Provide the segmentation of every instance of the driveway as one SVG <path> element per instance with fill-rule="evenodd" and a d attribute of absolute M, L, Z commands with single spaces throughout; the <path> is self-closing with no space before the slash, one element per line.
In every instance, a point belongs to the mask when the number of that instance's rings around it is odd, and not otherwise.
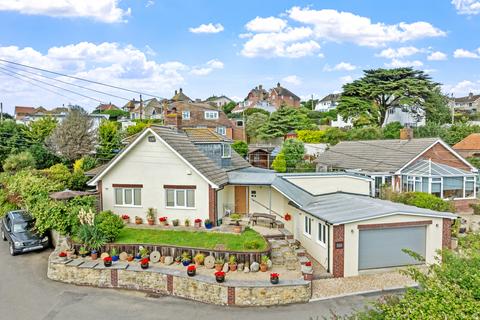
<path fill-rule="evenodd" d="M 262 308 L 244 308 L 215 306 L 167 296 L 153 297 L 148 297 L 143 293 L 128 291 L 75 286 L 56 282 L 46 279 L 46 261 L 50 251 L 38 252 L 12 257 L 8 253 L 8 249 L 6 243 L 0 240 L 0 309 L 2 319 L 20 319 L 24 320 L 49 319 L 67 319 L 71 320 L 100 319 L 175 319 L 214 319 L 281 319 L 314 320 L 332 317 L 331 310 L 339 314 L 348 314 L 354 309 L 358 309 L 378 298 L 379 294 L 362 295 L 315 302 L 307 304 Z"/>

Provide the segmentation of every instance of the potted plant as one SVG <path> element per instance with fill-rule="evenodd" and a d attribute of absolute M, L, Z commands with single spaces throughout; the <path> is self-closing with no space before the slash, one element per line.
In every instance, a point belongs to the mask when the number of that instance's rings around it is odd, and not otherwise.
<path fill-rule="evenodd" d="M 225 262 L 223 258 L 218 257 L 218 258 L 215 259 L 215 270 L 217 271 L 221 271 L 223 268 Z"/>
<path fill-rule="evenodd" d="M 229 267 L 230 271 L 236 271 L 237 269 L 236 256 L 234 255 L 230 255 L 229 258 Z"/>
<path fill-rule="evenodd" d="M 279 282 L 279 274 L 277 273 L 271 273 L 270 276 L 270 282 L 273 284 L 278 284 Z"/>
<path fill-rule="evenodd" d="M 176 219 L 172 220 L 172 225 L 175 227 L 179 226 L 179 219 Z"/>
<path fill-rule="evenodd" d="M 176 256 L 174 260 L 176 264 L 180 264 L 182 260 L 182 257 L 180 256 Z"/>
<path fill-rule="evenodd" d="M 134 256 L 131 252 L 127 254 L 127 261 L 130 262 L 134 260 Z"/>
<path fill-rule="evenodd" d="M 137 216 L 135 218 L 135 224 L 139 225 L 137 224 L 141 224 L 143 223 L 143 219 L 141 217 Z"/>
<path fill-rule="evenodd" d="M 81 247 L 80 247 L 79 251 L 79 255 L 83 258 L 85 258 L 88 254 L 89 253 L 87 249 L 83 246 Z"/>
<path fill-rule="evenodd" d="M 153 208 L 148 208 L 147 211 L 147 220 L 149 225 L 154 225 L 155 219 L 155 209 Z"/>
<path fill-rule="evenodd" d="M 69 248 L 65 250 L 67 257 L 68 258 L 70 259 L 75 253 L 75 251 L 73 249 Z"/>
<path fill-rule="evenodd" d="M 130 218 L 129 215 L 124 214 L 124 215 L 121 216 L 122 219 L 125 224 L 128 224 L 130 222 Z"/>
<path fill-rule="evenodd" d="M 240 224 L 241 216 L 240 214 L 231 214 L 230 217 L 233 222 L 234 222 L 234 226 L 233 231 L 236 233 L 241 233 L 242 229 L 242 228 Z"/>
<path fill-rule="evenodd" d="M 182 253 L 182 257 L 181 261 L 184 266 L 187 266 L 191 264 L 191 256 L 187 253 L 189 252 L 184 252 Z"/>
<path fill-rule="evenodd" d="M 159 220 L 159 222 L 161 226 L 166 226 L 167 224 L 167 217 L 160 217 Z"/>
<path fill-rule="evenodd" d="M 103 260 L 104 264 L 105 267 L 109 267 L 112 266 L 112 257 L 108 256 L 109 257 L 105 257 Z"/>
<path fill-rule="evenodd" d="M 64 260 L 66 260 L 67 256 L 66 252 L 64 251 L 62 251 L 57 255 Z"/>
<path fill-rule="evenodd" d="M 96 249 L 92 249 L 90 253 L 90 256 L 92 260 L 94 260 L 98 259 L 98 251 Z"/>
<path fill-rule="evenodd" d="M 218 283 L 221 283 L 225 281 L 225 272 L 221 271 L 218 271 L 214 273 L 216 280 Z"/>
<path fill-rule="evenodd" d="M 187 217 L 184 222 L 185 227 L 189 227 L 190 225 L 190 221 Z"/>
<path fill-rule="evenodd" d="M 147 258 L 142 258 L 140 262 L 140 265 L 142 269 L 148 269 L 149 265 L 149 259 Z"/>
<path fill-rule="evenodd" d="M 149 257 L 149 253 L 148 249 L 142 246 L 139 247 L 139 252 L 140 258 L 147 258 Z"/>
<path fill-rule="evenodd" d="M 207 219 L 204 221 L 205 228 L 207 229 L 211 229 L 213 226 L 213 222 L 212 224 L 211 220 Z"/>
<path fill-rule="evenodd" d="M 197 218 L 194 220 L 194 227 L 199 228 L 201 227 L 202 221 L 201 219 Z"/>
<path fill-rule="evenodd" d="M 195 264 L 198 265 L 202 265 L 204 261 L 205 257 L 205 255 L 201 253 L 197 253 L 194 257 Z"/>
<path fill-rule="evenodd" d="M 110 257 L 113 259 L 111 260 L 115 262 L 119 260 L 119 256 L 117 251 L 116 248 L 112 248 L 110 252 Z"/>
<path fill-rule="evenodd" d="M 187 275 L 191 277 L 195 276 L 196 272 L 196 268 L 195 265 L 189 265 L 187 268 Z"/>
<path fill-rule="evenodd" d="M 268 267 L 268 265 L 269 257 L 265 255 L 263 255 L 261 256 L 260 271 L 265 272 L 267 271 Z"/>

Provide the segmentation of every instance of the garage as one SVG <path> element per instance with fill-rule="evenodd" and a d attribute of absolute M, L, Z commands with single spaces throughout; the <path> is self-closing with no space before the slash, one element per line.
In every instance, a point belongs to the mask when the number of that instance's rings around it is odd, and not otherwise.
<path fill-rule="evenodd" d="M 416 226 L 414 227 L 408 227 L 372 229 L 368 229 L 360 230 L 359 235 L 359 255 L 358 260 L 359 270 L 382 268 L 401 266 L 412 264 L 422 264 L 401 250 L 404 249 L 409 249 L 425 257 L 426 255 L 426 226 Z"/>

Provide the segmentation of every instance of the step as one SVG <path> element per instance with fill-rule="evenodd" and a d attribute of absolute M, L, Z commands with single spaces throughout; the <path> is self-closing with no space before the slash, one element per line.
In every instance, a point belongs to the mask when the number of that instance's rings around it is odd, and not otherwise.
<path fill-rule="evenodd" d="M 303 265 L 308 262 L 310 261 L 308 257 L 304 256 L 300 256 L 299 258 L 298 256 L 298 259 L 302 265 Z"/>
<path fill-rule="evenodd" d="M 301 256 L 305 256 L 306 254 L 306 250 L 303 248 L 299 248 L 295 250 L 296 255 L 300 257 Z"/>

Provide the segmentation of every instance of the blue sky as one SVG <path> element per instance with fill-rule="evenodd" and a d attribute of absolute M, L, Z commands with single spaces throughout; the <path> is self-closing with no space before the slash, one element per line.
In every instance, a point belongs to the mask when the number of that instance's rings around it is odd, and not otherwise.
<path fill-rule="evenodd" d="M 480 32 L 480 1 L 476 0 L 332 1 L 211 1 L 71 0 L 0 0 L 0 58 L 152 93 L 164 97 L 171 97 L 174 90 L 180 87 L 192 98 L 205 98 L 213 94 L 222 94 L 242 100 L 252 87 L 261 84 L 269 88 L 280 82 L 301 97 L 315 96 L 319 97 L 341 89 L 342 84 L 361 76 L 363 69 L 381 67 L 412 66 L 427 71 L 435 81 L 442 83 L 445 92 L 463 96 L 471 91 L 480 93 L 480 44 L 477 36 Z M 77 103 L 91 110 L 99 102 L 53 88 L 67 97 L 61 96 L 0 73 L 0 99 L 9 113 L 15 105 L 24 105 L 54 107 L 62 104 Z M 71 87 L 69 88 L 105 102 L 111 101 L 122 106 L 125 101 Z M 134 94 L 92 86 L 92 87 L 133 99 Z"/>

